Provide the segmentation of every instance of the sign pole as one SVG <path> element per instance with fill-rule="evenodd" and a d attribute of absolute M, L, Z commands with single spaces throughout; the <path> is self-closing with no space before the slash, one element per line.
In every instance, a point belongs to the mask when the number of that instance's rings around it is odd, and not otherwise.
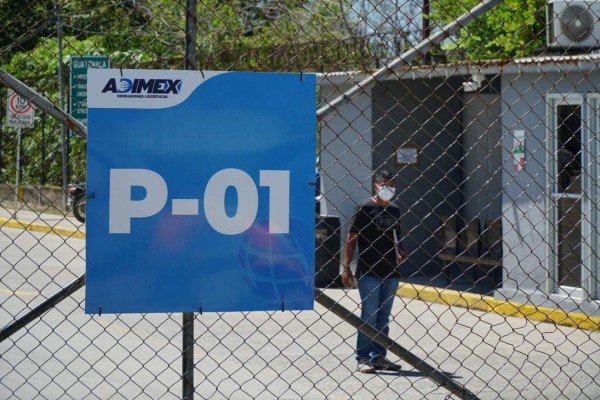
<path fill-rule="evenodd" d="M 21 192 L 20 188 L 21 184 L 21 158 L 22 140 L 21 129 L 20 126 L 17 130 L 17 138 L 16 161 L 16 176 L 15 183 L 16 197 L 14 215 L 16 219 L 18 210 L 20 206 L 20 202 Z"/>
<path fill-rule="evenodd" d="M 56 11 L 57 25 L 58 59 L 58 95 L 60 108 L 64 110 L 64 94 L 63 73 L 62 50 L 62 23 L 60 5 L 56 0 L 54 2 Z M 67 197 L 68 175 L 68 158 L 67 137 L 66 126 L 61 123 L 62 153 L 62 167 L 63 189 L 63 208 L 66 214 L 67 208 Z"/>
<path fill-rule="evenodd" d="M 17 148 L 15 152 L 16 156 L 15 165 L 16 169 L 15 174 L 15 191 L 16 198 L 14 204 L 14 216 L 16 217 L 21 201 L 23 191 L 21 185 L 22 173 L 21 169 L 22 145 L 22 127 L 31 128 L 34 124 L 34 111 L 30 103 L 27 99 L 23 98 L 15 91 L 9 89 L 7 100 L 7 119 L 6 126 L 9 127 L 17 128 Z"/>
<path fill-rule="evenodd" d="M 182 398 L 185 400 L 193 400 L 194 394 L 194 313 L 183 313 L 182 318 L 182 384 L 183 394 Z M 185 70 L 196 70 L 196 32 L 197 4 L 197 0 L 187 0 L 186 5 L 186 25 L 185 48 L 186 52 L 185 57 Z"/>
<path fill-rule="evenodd" d="M 42 126 L 40 146 L 41 148 L 41 185 L 46 185 L 46 146 L 45 139 L 46 117 L 45 112 L 42 116 Z M 41 190 L 40 193 L 41 196 Z"/>

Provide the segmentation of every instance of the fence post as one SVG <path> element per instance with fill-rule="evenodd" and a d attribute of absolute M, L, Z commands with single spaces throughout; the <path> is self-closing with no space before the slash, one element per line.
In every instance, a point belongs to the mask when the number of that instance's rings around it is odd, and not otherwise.
<path fill-rule="evenodd" d="M 182 348 L 182 384 L 183 394 L 182 398 L 185 400 L 191 400 L 194 396 L 194 379 L 193 381 L 194 367 L 193 349 L 194 341 L 194 313 L 183 313 L 182 326 L 183 339 Z"/>
<path fill-rule="evenodd" d="M 65 109 L 64 94 L 63 73 L 62 50 L 62 22 L 60 4 L 55 0 L 55 7 L 57 23 L 58 61 L 58 94 L 59 104 L 61 109 Z M 64 193 L 62 206 L 65 213 L 67 212 L 67 197 L 68 175 L 68 164 L 67 133 L 65 125 L 61 123 L 62 153 L 62 163 L 63 193 Z"/>
<path fill-rule="evenodd" d="M 182 398 L 185 400 L 192 400 L 194 396 L 194 317 L 194 313 L 183 313 L 182 325 L 182 384 L 183 394 Z M 196 0 L 186 0 L 186 23 L 185 46 L 186 53 L 185 56 L 185 70 L 196 70 L 196 31 L 197 9 L 197 4 Z"/>
<path fill-rule="evenodd" d="M 17 138 L 16 159 L 16 163 L 15 170 L 16 168 L 15 185 L 16 194 L 15 199 L 14 214 L 15 218 L 20 207 L 21 199 L 21 168 L 22 146 L 22 132 L 20 126 L 17 130 Z"/>

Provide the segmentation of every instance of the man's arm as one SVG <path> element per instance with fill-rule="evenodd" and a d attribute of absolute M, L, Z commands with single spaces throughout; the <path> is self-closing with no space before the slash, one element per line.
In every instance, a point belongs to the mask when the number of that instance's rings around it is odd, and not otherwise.
<path fill-rule="evenodd" d="M 350 266 L 354 252 L 356 247 L 357 239 L 359 234 L 354 232 L 349 232 L 347 238 L 345 250 L 345 255 L 343 264 L 342 281 L 344 287 L 348 288 L 353 285 L 354 278 Z"/>
<path fill-rule="evenodd" d="M 406 261 L 407 257 L 407 256 L 406 252 L 402 243 L 399 239 L 395 228 L 393 231 L 394 242 L 398 264 L 402 263 L 402 262 Z"/>

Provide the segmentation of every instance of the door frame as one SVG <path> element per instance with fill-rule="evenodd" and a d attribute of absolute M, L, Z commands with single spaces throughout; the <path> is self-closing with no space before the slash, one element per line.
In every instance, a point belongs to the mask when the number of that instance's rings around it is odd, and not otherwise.
<path fill-rule="evenodd" d="M 600 276 L 600 256 L 597 252 L 600 233 L 598 226 L 599 205 L 598 200 L 600 193 L 598 180 L 600 169 L 599 139 L 600 115 L 599 109 L 600 103 L 600 94 L 553 93 L 546 95 L 547 120 L 545 145 L 547 158 L 546 167 L 547 182 L 546 189 L 546 215 L 548 216 L 546 236 L 548 238 L 547 245 L 546 271 L 547 269 L 546 289 L 548 293 L 554 293 L 579 299 L 600 299 L 598 280 Z M 556 153 L 557 147 L 557 137 L 555 133 L 557 128 L 558 122 L 556 107 L 562 105 L 581 105 L 581 134 L 582 150 L 581 154 L 582 174 L 582 185 L 581 194 L 569 193 L 559 193 L 556 178 L 558 174 Z M 581 231 L 582 240 L 581 247 L 581 287 L 571 287 L 558 285 L 558 256 L 557 252 L 558 236 L 558 230 L 553 228 L 556 224 L 558 219 L 558 211 L 554 201 L 560 198 L 569 198 L 580 199 L 582 216 Z"/>

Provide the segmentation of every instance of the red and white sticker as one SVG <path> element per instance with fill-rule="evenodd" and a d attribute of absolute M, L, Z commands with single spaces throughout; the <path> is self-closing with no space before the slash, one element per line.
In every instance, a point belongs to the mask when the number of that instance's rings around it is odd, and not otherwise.
<path fill-rule="evenodd" d="M 34 126 L 34 109 L 30 101 L 22 97 L 17 93 L 11 89 L 8 90 L 7 109 L 7 126 L 21 128 L 21 127 L 30 128 Z"/>

